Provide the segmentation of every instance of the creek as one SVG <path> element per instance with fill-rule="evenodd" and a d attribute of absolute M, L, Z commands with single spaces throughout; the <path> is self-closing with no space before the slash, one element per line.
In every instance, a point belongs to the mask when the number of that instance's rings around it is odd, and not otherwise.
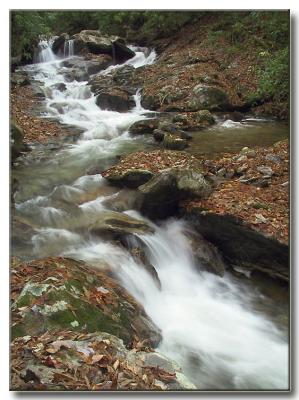
<path fill-rule="evenodd" d="M 149 112 L 141 107 L 139 92 L 135 96 L 135 108 L 125 114 L 101 109 L 96 105 L 96 99 L 86 82 L 68 81 L 64 78 L 68 68 L 61 68 L 62 59 L 58 59 L 44 42 L 41 48 L 39 62 L 24 68 L 33 79 L 42 85 L 46 93 L 44 117 L 58 120 L 62 124 L 79 128 L 82 133 L 77 137 L 46 145 L 33 144 L 31 153 L 20 159 L 12 171 L 12 176 L 18 180 L 19 187 L 15 197 L 15 218 L 30 225 L 33 229 L 28 232 L 13 229 L 12 254 L 26 260 L 60 255 L 85 261 L 97 267 L 104 261 L 108 263 L 122 284 L 144 307 L 147 313 L 161 330 L 163 339 L 159 346 L 161 352 L 178 362 L 189 379 L 200 389 L 288 389 L 288 314 L 287 295 L 277 298 L 277 293 L 265 293 L 249 279 L 241 279 L 227 273 L 222 277 L 203 271 L 193 256 L 188 237 L 191 228 L 183 220 L 171 219 L 158 224 L 148 221 L 156 230 L 153 234 L 139 234 L 138 239 L 141 243 L 151 264 L 155 267 L 162 285 L 159 290 L 151 275 L 123 247 L 89 232 L 88 225 L 103 212 L 115 209 L 140 219 L 145 218 L 132 208 L 134 192 L 109 186 L 99 173 L 89 172 L 96 168 L 101 171 L 116 163 L 120 155 L 143 149 L 152 149 L 155 145 L 150 137 L 131 137 L 128 131 L 131 124 L 146 117 Z M 244 121 L 241 126 L 219 120 L 213 131 L 201 132 L 192 135 L 204 138 L 204 154 L 215 153 L 224 150 L 221 141 L 225 141 L 225 149 L 232 149 L 231 143 L 237 141 L 239 146 L 265 143 L 258 132 L 278 132 L 273 141 L 286 136 L 287 129 L 272 121 Z M 154 62 L 156 55 L 154 51 L 147 54 L 136 50 L 136 56 L 125 63 L 137 68 Z M 62 92 L 52 87 L 58 83 L 66 84 L 66 90 Z M 254 129 L 255 133 L 249 143 L 243 138 Z M 120 66 L 116 65 L 103 72 L 103 75 Z M 66 54 L 73 50 L 70 43 L 65 50 Z M 195 139 L 194 153 L 201 139 Z M 266 144 L 270 144 L 269 135 L 265 134 Z M 62 113 L 57 110 L 57 104 L 62 107 Z M 212 134 L 217 138 L 217 143 L 213 142 Z"/>

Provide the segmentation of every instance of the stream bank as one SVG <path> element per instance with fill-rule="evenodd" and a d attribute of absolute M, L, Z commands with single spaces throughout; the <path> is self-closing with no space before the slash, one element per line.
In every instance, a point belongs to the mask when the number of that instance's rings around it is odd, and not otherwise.
<path fill-rule="evenodd" d="M 155 58 L 155 52 L 130 46 L 135 55 L 127 60 L 124 66 L 110 65 L 87 77 L 85 66 L 99 62 L 89 53 L 60 58 L 54 55 L 49 46 L 44 49 L 50 60 L 24 68 L 30 79 L 41 81 L 40 87 L 45 96 L 43 103 L 46 117 L 83 131 L 75 140 L 66 135 L 64 140 L 37 146 L 29 141 L 32 151 L 16 160 L 11 173 L 19 185 L 14 195 L 12 252 L 28 264 L 17 262 L 16 271 L 25 271 L 25 279 L 32 287 L 36 258 L 40 269 L 48 268 L 49 257 L 64 257 L 53 261 L 68 275 L 74 273 L 69 268 L 83 262 L 115 280 L 113 285 L 125 288 L 135 298 L 133 307 L 136 312 L 142 304 L 146 314 L 161 334 L 158 350 L 179 363 L 186 377 L 179 388 L 180 369 L 156 360 L 150 374 L 147 365 L 124 377 L 127 353 L 117 364 L 118 359 L 108 360 L 101 367 L 99 359 L 95 358 L 95 370 L 103 372 L 103 381 L 86 385 L 87 389 L 122 389 L 123 380 L 130 379 L 133 386 L 128 389 L 253 389 L 286 388 L 288 384 L 287 367 L 287 291 L 283 288 L 283 304 L 275 320 L 271 314 L 276 305 L 275 295 L 270 299 L 252 287 L 245 273 L 238 277 L 230 275 L 226 263 L 232 261 L 214 238 L 201 237 L 182 219 L 178 219 L 179 209 L 186 216 L 182 203 L 187 201 L 204 202 L 217 193 L 218 184 L 237 177 L 226 177 L 227 171 L 219 170 L 232 167 L 216 159 L 214 164 L 204 164 L 202 155 L 196 156 L 177 148 L 183 144 L 186 150 L 192 149 L 192 135 L 200 135 L 213 127 L 234 126 L 229 116 L 221 121 L 212 110 L 158 113 L 144 108 L 143 98 L 134 76 L 151 69 Z M 67 379 L 51 352 L 44 352 L 43 342 L 62 336 L 68 340 L 66 348 L 77 346 L 73 342 L 83 339 L 70 332 L 52 332 L 53 337 L 44 337 L 42 331 L 31 335 L 22 330 L 14 341 L 15 349 L 24 341 L 29 350 L 39 342 L 40 353 L 30 362 L 44 365 Z M 38 283 L 42 297 L 13 307 L 14 317 L 27 312 L 43 319 L 46 311 L 61 312 L 57 299 L 41 288 L 52 286 L 50 276 L 43 276 Z M 56 388 L 33 370 L 25 371 L 21 355 L 19 368 L 15 378 L 15 387 L 37 389 L 39 384 Z M 84 336 L 92 330 L 75 316 L 80 309 L 76 301 L 71 304 L 74 317 L 60 327 L 71 331 L 84 328 Z M 124 338 L 115 328 L 119 317 L 110 310 L 112 320 L 108 329 L 97 319 L 96 331 Z M 106 304 L 108 277 L 95 293 L 97 313 Z M 85 303 L 92 303 L 90 287 L 82 288 Z M 122 345 L 115 338 L 104 336 L 120 350 Z M 87 274 L 88 287 L 94 273 L 91 269 Z M 283 264 L 287 275 L 288 268 L 285 249 Z M 219 266 L 217 276 L 212 269 L 217 260 Z M 243 167 L 237 163 L 248 161 L 244 158 L 236 162 L 236 169 Z M 129 351 L 136 349 L 134 341 L 129 344 Z M 22 279 L 17 290 L 26 288 Z M 121 179 L 115 178 L 117 170 L 122 174 Z M 249 129 L 241 116 L 240 124 Z M 277 182 L 286 177 L 287 168 Z M 240 258 L 233 261 L 239 268 Z M 139 344 L 137 353 L 145 349 Z M 177 218 L 163 220 L 170 215 Z M 126 166 L 132 171 L 126 175 Z M 136 338 L 137 344 L 145 338 Z M 258 149 L 247 149 L 258 153 Z M 141 199 L 136 194 L 139 190 Z"/>

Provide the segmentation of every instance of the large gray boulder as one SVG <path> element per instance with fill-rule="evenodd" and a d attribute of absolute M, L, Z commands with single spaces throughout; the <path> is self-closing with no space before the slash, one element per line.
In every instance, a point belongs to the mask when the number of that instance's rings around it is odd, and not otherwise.
<path fill-rule="evenodd" d="M 92 30 L 84 30 L 79 33 L 73 36 L 75 53 L 78 54 L 85 50 L 85 51 L 96 54 L 110 54 L 114 59 L 115 63 L 123 62 L 131 58 L 135 55 L 134 51 L 128 48 L 125 44 L 119 37 L 113 36 L 109 37 L 109 36 L 102 35 L 100 31 Z"/>
<path fill-rule="evenodd" d="M 187 107 L 190 111 L 205 110 L 219 111 L 226 110 L 230 108 L 230 104 L 228 96 L 226 92 L 219 88 L 200 84 L 193 87 L 193 92 L 190 99 L 187 103 Z"/>
<path fill-rule="evenodd" d="M 186 198 L 193 198 L 191 197 L 202 198 L 207 196 L 211 193 L 211 188 L 209 184 L 205 179 L 201 173 L 188 169 L 178 169 L 174 168 L 172 169 L 165 170 L 157 174 L 146 183 L 138 188 L 140 196 L 140 209 L 143 214 L 153 219 L 161 219 L 173 215 L 177 212 L 179 201 Z"/>

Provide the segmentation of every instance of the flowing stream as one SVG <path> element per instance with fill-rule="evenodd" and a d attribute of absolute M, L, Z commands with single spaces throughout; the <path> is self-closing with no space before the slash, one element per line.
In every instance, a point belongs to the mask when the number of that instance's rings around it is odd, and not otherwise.
<path fill-rule="evenodd" d="M 102 265 L 103 261 L 108 262 L 121 282 L 144 307 L 147 313 L 161 330 L 163 338 L 158 350 L 180 363 L 184 372 L 199 389 L 288 389 L 288 328 L 287 305 L 279 309 L 276 302 L 266 297 L 248 281 L 242 281 L 227 273 L 223 278 L 203 271 L 193 257 L 188 238 L 190 229 L 184 221 L 171 219 L 158 226 L 149 221 L 155 229 L 155 234 L 139 235 L 138 239 L 142 244 L 149 260 L 158 273 L 162 289 L 157 287 L 151 275 L 124 248 L 88 232 L 88 225 L 105 210 L 117 210 L 139 218 L 145 218 L 134 210 L 134 191 L 110 187 L 98 173 L 87 172 L 94 167 L 103 170 L 114 163 L 119 155 L 153 146 L 151 139 L 129 137 L 128 129 L 135 121 L 146 118 L 144 109 L 140 106 L 140 94 L 135 95 L 135 108 L 127 113 L 119 113 L 100 109 L 96 104 L 96 99 L 86 82 L 68 82 L 65 78 L 66 69 L 52 52 L 50 46 L 42 42 L 36 63 L 25 68 L 35 80 L 42 82 L 46 94 L 45 105 L 45 118 L 54 118 L 64 124 L 79 128 L 83 132 L 74 142 L 69 141 L 43 146 L 35 145 L 30 153 L 13 169 L 13 175 L 20 183 L 16 198 L 16 217 L 33 227 L 32 231 L 25 233 L 16 229 L 13 233 L 17 239 L 12 243 L 12 253 L 26 259 L 63 255 L 85 261 L 96 266 Z M 135 48 L 136 56 L 125 63 L 136 68 L 154 62 L 156 56 L 154 51 L 146 53 Z M 65 55 L 72 56 L 73 48 L 70 42 L 65 48 Z M 66 90 L 62 92 L 56 88 L 59 83 L 66 84 Z M 111 73 L 118 65 L 107 69 L 103 74 Z M 282 323 L 277 321 L 277 314 L 286 320 Z M 270 305 L 270 313 L 266 308 L 267 301 Z"/>

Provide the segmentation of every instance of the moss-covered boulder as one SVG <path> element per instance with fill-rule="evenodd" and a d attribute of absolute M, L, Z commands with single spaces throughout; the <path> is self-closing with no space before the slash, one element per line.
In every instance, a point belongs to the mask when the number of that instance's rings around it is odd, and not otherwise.
<path fill-rule="evenodd" d="M 143 309 L 115 280 L 109 277 L 102 271 L 95 270 L 83 263 L 70 259 L 55 257 L 24 263 L 14 260 L 12 264 L 11 283 L 12 308 L 11 317 L 12 324 L 11 333 L 12 338 L 29 335 L 36 336 L 52 330 L 70 330 L 84 332 L 105 332 L 115 335 L 128 344 L 133 340 L 135 336 L 153 346 L 157 345 L 161 338 L 159 331 L 152 321 L 148 318 Z"/>
<path fill-rule="evenodd" d="M 215 120 L 212 114 L 207 110 L 201 110 L 199 111 L 194 113 L 193 116 L 196 122 L 205 124 L 206 125 L 211 125 L 215 123 Z"/>
<path fill-rule="evenodd" d="M 184 150 L 188 145 L 187 139 L 185 139 L 181 138 L 181 136 L 177 134 L 166 133 L 164 136 L 163 141 L 162 143 L 164 148 L 171 150 Z"/>
<path fill-rule="evenodd" d="M 199 84 L 193 88 L 193 92 L 189 101 L 188 100 L 187 106 L 190 111 L 205 110 L 219 111 L 223 110 L 227 110 L 231 108 L 229 100 L 227 93 L 218 87 L 216 87 Z"/>

